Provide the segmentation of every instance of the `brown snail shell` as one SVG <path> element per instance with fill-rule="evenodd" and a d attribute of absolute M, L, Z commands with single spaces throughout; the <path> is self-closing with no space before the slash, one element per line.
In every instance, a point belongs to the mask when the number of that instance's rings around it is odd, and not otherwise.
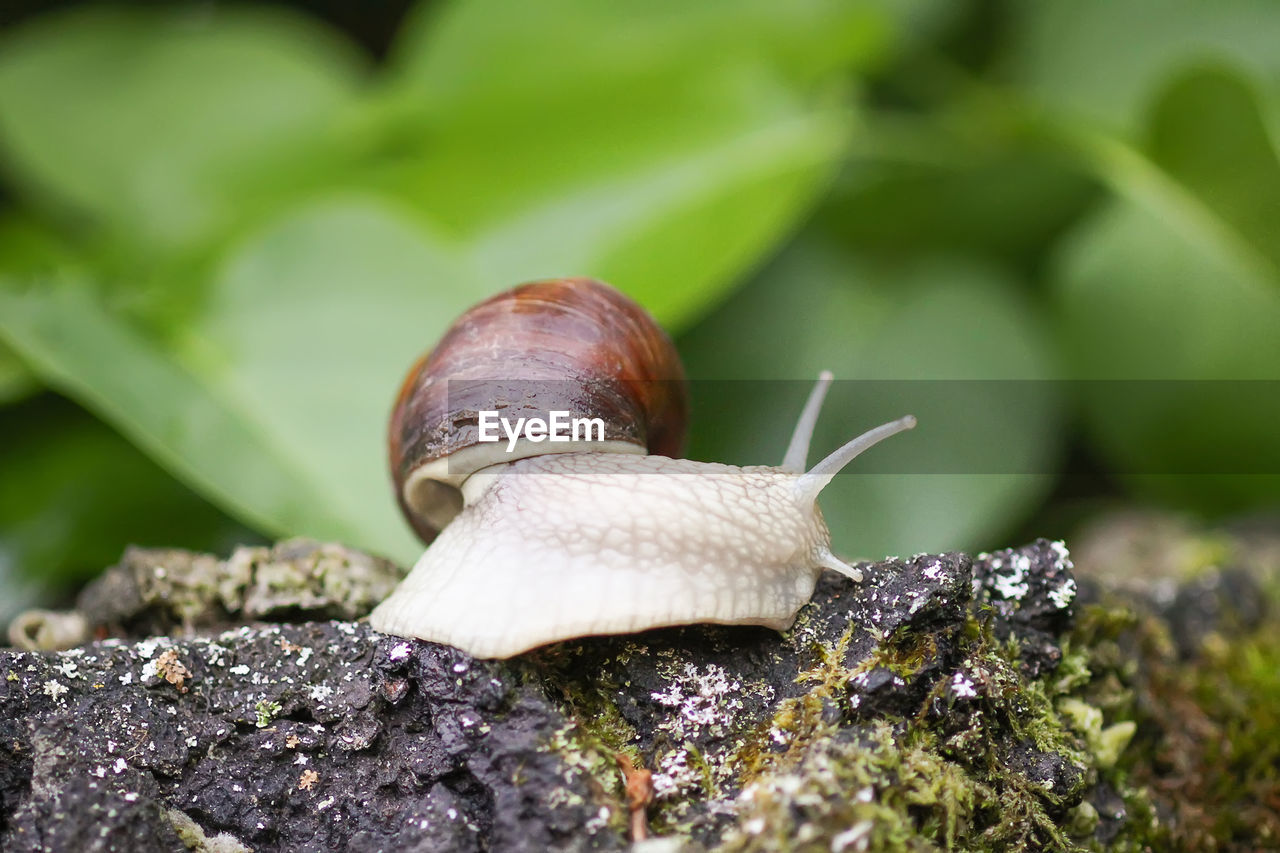
<path fill-rule="evenodd" d="M 683 446 L 687 417 L 687 392 L 678 353 L 669 337 L 639 305 L 609 285 L 585 277 L 530 282 L 499 294 L 471 308 L 447 330 L 438 345 L 412 367 L 399 392 L 389 425 L 390 466 L 398 501 L 410 523 L 425 542 L 429 542 L 464 506 L 460 486 L 471 474 L 490 465 L 534 455 L 585 450 L 678 456 Z M 499 410 L 505 418 L 544 417 L 552 410 L 604 420 L 604 443 L 524 444 L 507 453 L 505 441 L 495 444 L 479 442 L 479 411 Z"/>

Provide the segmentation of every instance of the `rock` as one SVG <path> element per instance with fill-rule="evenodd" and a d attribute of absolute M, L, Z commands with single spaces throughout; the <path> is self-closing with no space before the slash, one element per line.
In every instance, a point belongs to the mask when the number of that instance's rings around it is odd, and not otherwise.
<path fill-rule="evenodd" d="M 1057 542 L 1040 549 L 1009 549 L 981 555 L 974 572 L 974 593 L 977 601 L 990 607 L 995 615 L 994 629 L 997 638 L 1004 641 L 1016 636 L 1020 651 L 1020 663 L 1024 672 L 1033 678 L 1053 670 L 1062 659 L 1058 641 L 1071 627 L 1074 610 L 1071 606 L 1077 596 L 1077 585 L 1072 573 L 1072 567 L 1064 543 Z"/>
<path fill-rule="evenodd" d="M 260 623 L 193 635 L 109 639 L 62 652 L 0 652 L 0 850 L 251 850 L 258 851 L 611 850 L 629 848 L 630 809 L 616 755 L 653 772 L 646 849 L 857 850 L 958 846 L 967 849 L 1070 849 L 1079 842 L 1129 844 L 1149 833 L 1142 792 L 1127 787 L 1116 766 L 1133 726 L 1092 704 L 1089 649 L 1073 645 L 1074 579 L 1065 547 L 1045 540 L 988 555 L 926 555 L 862 565 L 862 585 L 829 572 L 788 633 L 742 627 L 698 626 L 556 644 L 509 661 L 480 661 L 450 647 L 380 635 L 359 621 Z M 146 624 L 137 611 L 114 625 Z M 272 615 L 309 615 L 303 606 Z"/>
<path fill-rule="evenodd" d="M 31 650 L 52 650 L 80 645 L 92 638 L 132 635 L 147 636 L 243 620 L 313 618 L 355 619 L 364 615 L 391 592 L 405 573 L 391 562 L 340 546 L 306 539 L 290 539 L 270 548 L 251 546 L 238 547 L 227 560 L 175 549 L 128 548 L 118 564 L 108 569 L 79 593 L 76 610 L 69 613 L 34 610 L 20 615 L 8 629 L 11 644 Z"/>

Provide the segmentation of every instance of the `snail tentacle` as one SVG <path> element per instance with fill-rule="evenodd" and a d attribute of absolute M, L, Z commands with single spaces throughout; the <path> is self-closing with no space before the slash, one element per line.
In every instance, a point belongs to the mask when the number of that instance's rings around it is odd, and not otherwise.
<path fill-rule="evenodd" d="M 898 433 L 914 428 L 917 422 L 914 416 L 908 415 L 899 419 L 874 428 L 853 439 L 829 455 L 807 472 L 799 476 L 794 485 L 794 491 L 798 499 L 805 504 L 816 500 L 820 493 L 842 469 L 863 452 L 881 441 Z"/>
<path fill-rule="evenodd" d="M 794 430 L 781 466 L 785 470 L 798 475 L 804 473 L 812 436 L 825 398 L 833 379 L 833 372 L 824 370 L 820 374 L 805 404 Z"/>
<path fill-rule="evenodd" d="M 818 565 L 837 572 L 859 583 L 863 582 L 863 572 L 841 560 L 828 550 L 822 550 L 816 556 Z"/>

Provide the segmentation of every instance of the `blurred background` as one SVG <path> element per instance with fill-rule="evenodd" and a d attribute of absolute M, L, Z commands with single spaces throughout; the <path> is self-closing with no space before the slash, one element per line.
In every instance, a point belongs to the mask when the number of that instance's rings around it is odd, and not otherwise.
<path fill-rule="evenodd" d="M 384 418 L 406 367 L 467 304 L 523 280 L 568 274 L 601 277 L 638 298 L 675 335 L 695 384 L 690 456 L 739 463 L 777 463 L 811 377 L 828 367 L 839 377 L 815 442 L 814 457 L 911 404 L 922 427 L 831 487 L 822 503 L 840 549 L 857 556 L 1000 547 L 1035 536 L 1066 537 L 1115 508 L 1161 507 L 1198 522 L 1270 516 L 1280 496 L 1280 6 L 1264 0 L 1040 0 L 1033 2 L 846 0 L 592 0 L 133 4 L 9 1 L 0 8 L 0 620 L 34 601 L 52 602 L 115 560 L 127 543 L 226 551 L 232 544 L 299 534 L 344 541 L 410 563 L 419 551 L 393 505 L 384 460 Z"/>

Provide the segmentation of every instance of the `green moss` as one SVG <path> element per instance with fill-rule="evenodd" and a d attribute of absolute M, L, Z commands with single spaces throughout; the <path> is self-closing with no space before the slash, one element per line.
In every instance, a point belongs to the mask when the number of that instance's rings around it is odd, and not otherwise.
<path fill-rule="evenodd" d="M 1100 821 L 1093 806 L 1073 806 L 1087 784 L 1114 766 L 1133 727 L 1077 694 L 1099 681 L 1082 634 L 1050 679 L 1030 680 L 1020 672 L 1018 643 L 996 639 L 987 620 L 971 616 L 958 628 L 948 628 L 947 643 L 959 642 L 963 655 L 960 669 L 979 698 L 966 703 L 947 692 L 950 678 L 941 678 L 915 711 L 900 719 L 879 719 L 850 726 L 856 678 L 881 666 L 909 681 L 936 658 L 941 636 L 929 633 L 885 639 L 868 658 L 850 665 L 846 660 L 855 625 L 832 645 L 815 648 L 817 664 L 797 677 L 807 692 L 779 703 L 772 718 L 741 733 L 730 750 L 701 751 L 687 737 L 658 748 L 652 769 L 684 784 L 677 796 L 657 802 L 649 815 L 654 833 L 689 836 L 687 803 L 692 799 L 716 799 L 738 792 L 739 826 L 724 839 L 728 850 L 830 850 L 834 838 L 847 849 L 884 850 L 1077 850 Z M 572 667 L 541 663 L 539 675 L 573 721 L 549 747 L 563 754 L 597 756 L 582 767 L 621 803 L 620 779 L 609 757 L 620 751 L 635 755 L 635 733 L 609 697 L 627 686 L 569 676 Z M 1052 760 L 1073 762 L 1086 772 L 1066 774 L 1067 789 L 1058 791 L 1017 770 L 1008 753 L 1011 748 L 1047 753 Z M 698 698 L 710 673 L 684 671 L 674 661 L 668 676 L 673 698 Z M 1086 633 L 1116 632 L 1133 623 L 1107 613 L 1086 624 Z"/>
<path fill-rule="evenodd" d="M 796 850 L 831 850 L 834 838 L 862 850 L 930 850 L 934 849 L 999 850 L 1070 850 L 1070 842 L 1041 805 L 1040 792 L 1023 782 L 1009 783 L 1018 777 L 987 779 L 985 774 L 945 756 L 946 751 L 926 727 L 912 726 L 903 731 L 886 721 L 877 721 L 858 733 L 850 729 L 817 742 L 788 770 L 767 775 L 747 788 L 741 800 L 746 806 L 737 832 L 726 840 L 726 849 L 749 851 Z"/>
<path fill-rule="evenodd" d="M 1193 659 L 1180 658 L 1167 623 L 1153 615 L 1096 607 L 1083 612 L 1071 640 L 1076 646 L 1089 645 L 1090 678 L 1077 697 L 1062 698 L 1057 705 L 1087 741 L 1100 779 L 1121 796 L 1127 817 L 1122 834 L 1106 849 L 1220 850 L 1241 844 L 1250 849 L 1271 848 L 1280 843 L 1280 821 L 1274 805 L 1280 801 L 1280 635 L 1274 619 L 1229 641 L 1212 633 Z"/>
<path fill-rule="evenodd" d="M 1202 657 L 1189 665 L 1172 657 L 1149 657 L 1145 671 L 1135 684 L 1136 750 L 1126 753 L 1120 764 L 1136 784 L 1150 786 L 1162 808 L 1173 816 L 1166 828 L 1169 844 L 1182 849 L 1213 850 L 1229 839 L 1247 840 L 1258 849 L 1280 846 L 1280 651 L 1280 634 L 1274 622 L 1243 638 L 1205 648 Z"/>
<path fill-rule="evenodd" d="M 881 666 L 908 680 L 935 656 L 939 637 L 927 634 L 885 641 L 871 656 L 849 668 L 842 663 L 850 634 L 821 652 L 819 665 L 801 676 L 814 687 L 805 695 L 783 703 L 762 737 L 788 745 L 780 751 L 755 742 L 742 751 L 743 811 L 738 830 L 726 843 L 732 850 L 831 850 L 833 845 L 862 850 L 1062 850 L 1077 849 L 1063 825 L 1092 828 L 1087 810 L 1065 821 L 1053 811 L 1056 805 L 1080 797 L 1085 777 L 1065 791 L 1053 791 L 1010 769 L 1008 744 L 1023 742 L 1088 767 L 1092 754 L 1055 706 L 1058 690 L 1079 688 L 1088 670 L 1077 657 L 1053 684 L 1027 680 L 1019 673 L 1017 644 L 999 642 L 984 621 L 970 617 L 957 633 L 966 654 L 960 672 L 973 674 L 970 688 L 982 697 L 969 707 L 950 707 L 947 678 L 940 680 L 915 713 L 897 721 L 878 719 L 859 727 L 828 721 L 823 709 L 834 701 L 847 701 L 849 684 L 860 675 Z"/>
<path fill-rule="evenodd" d="M 907 634 L 906 636 L 892 638 L 879 645 L 874 653 L 857 668 L 858 672 L 869 671 L 877 666 L 885 668 L 904 678 L 911 678 L 929 661 L 937 656 L 937 637 L 932 634 Z"/>
<path fill-rule="evenodd" d="M 570 646 L 560 646 L 547 651 L 541 658 L 530 658 L 528 670 L 522 673 L 525 682 L 542 686 L 550 699 L 559 705 L 568 722 L 552 736 L 544 748 L 565 757 L 570 773 L 582 773 L 591 779 L 599 800 L 608 805 L 607 827 L 613 832 L 625 835 L 628 817 L 624 784 L 616 759 L 617 754 L 626 754 L 638 768 L 644 765 L 635 746 L 636 733 L 610 698 L 617 687 L 604 680 L 572 677 L 573 659 L 562 655 L 570 654 Z"/>
<path fill-rule="evenodd" d="M 878 722 L 862 732 L 826 739 L 807 751 L 789 772 L 772 774 L 748 788 L 741 799 L 747 807 L 737 832 L 725 840 L 728 850 L 830 850 L 834 847 L 864 850 L 932 850 L 940 843 L 950 845 L 969 834 L 970 821 L 984 799 L 991 799 L 994 793 L 970 781 L 957 765 L 943 760 L 929 744 L 903 743 L 889 722 Z"/>
<path fill-rule="evenodd" d="M 210 837 L 188 814 L 176 809 L 168 809 L 167 815 L 179 839 L 187 850 L 191 850 L 197 853 L 252 853 L 251 848 L 245 846 L 229 834 L 220 834 Z"/>
<path fill-rule="evenodd" d="M 282 706 L 279 702 L 262 699 L 255 705 L 256 721 L 257 728 L 264 728 L 269 725 L 282 710 Z"/>
<path fill-rule="evenodd" d="M 582 737 L 596 748 L 611 754 L 624 753 L 634 760 L 639 758 L 634 743 L 636 735 L 634 728 L 623 717 L 615 704 L 600 690 L 578 689 L 567 692 L 565 696 L 566 711 L 570 717 L 578 722 L 583 733 Z"/>
<path fill-rule="evenodd" d="M 1099 768 L 1108 769 L 1115 765 L 1120 755 L 1128 745 L 1137 729 L 1134 721 L 1124 721 L 1103 727 L 1104 714 L 1101 710 L 1079 699 L 1072 697 L 1065 697 L 1058 701 L 1058 708 L 1070 721 L 1074 729 L 1085 737 L 1086 742 L 1093 754 L 1094 762 Z"/>

